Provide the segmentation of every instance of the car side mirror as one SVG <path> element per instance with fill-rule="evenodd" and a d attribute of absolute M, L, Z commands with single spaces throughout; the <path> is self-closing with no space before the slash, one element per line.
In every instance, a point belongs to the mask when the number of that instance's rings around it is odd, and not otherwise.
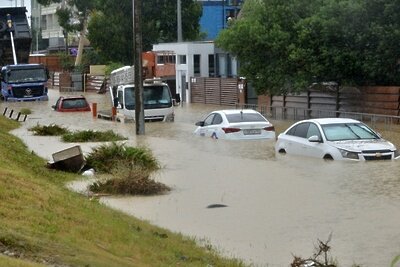
<path fill-rule="evenodd" d="M 204 121 L 198 121 L 200 122 L 196 122 L 195 125 L 198 126 L 203 127 L 204 125 Z"/>
<path fill-rule="evenodd" d="M 315 135 L 314 135 L 308 138 L 309 143 L 310 142 L 318 142 L 318 143 L 322 142 L 322 141 L 319 136 Z"/>

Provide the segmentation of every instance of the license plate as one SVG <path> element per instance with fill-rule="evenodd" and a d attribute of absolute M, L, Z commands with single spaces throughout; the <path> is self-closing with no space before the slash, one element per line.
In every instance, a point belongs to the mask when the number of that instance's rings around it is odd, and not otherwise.
<path fill-rule="evenodd" d="M 244 129 L 243 131 L 244 135 L 257 135 L 261 134 L 261 129 Z"/>

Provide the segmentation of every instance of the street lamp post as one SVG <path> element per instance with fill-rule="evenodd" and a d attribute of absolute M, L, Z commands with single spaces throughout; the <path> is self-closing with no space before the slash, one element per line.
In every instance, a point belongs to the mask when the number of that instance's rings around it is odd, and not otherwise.
<path fill-rule="evenodd" d="M 7 25 L 10 36 L 11 43 L 12 47 L 12 51 L 14 63 L 14 65 L 18 65 L 17 60 L 15 48 L 13 34 L 13 24 L 12 19 L 10 14 L 8 14 L 6 15 L 7 19 Z"/>

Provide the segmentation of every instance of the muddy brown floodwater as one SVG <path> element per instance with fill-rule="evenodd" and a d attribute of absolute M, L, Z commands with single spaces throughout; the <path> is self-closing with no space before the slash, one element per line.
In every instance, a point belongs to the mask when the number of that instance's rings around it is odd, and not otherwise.
<path fill-rule="evenodd" d="M 50 108 L 58 96 L 58 91 L 50 90 L 50 102 L 10 103 L 1 103 L 2 110 L 7 107 L 17 110 L 24 107 L 33 111 L 21 128 L 12 132 L 26 142 L 29 148 L 49 161 L 52 153 L 72 145 L 60 142 L 58 137 L 35 137 L 26 129 L 37 124 L 46 125 L 53 123 L 65 126 L 72 130 L 92 129 L 99 130 L 111 129 L 129 138 L 128 144 L 149 146 L 164 167 L 154 178 L 174 188 L 168 195 L 146 197 L 107 197 L 100 200 L 104 204 L 173 231 L 195 238 L 201 243 L 209 244 L 229 257 L 237 257 L 257 266 L 288 266 L 292 260 L 292 254 L 305 257 L 311 256 L 318 239 L 325 241 L 332 232 L 332 256 L 343 266 L 350 266 L 355 263 L 365 266 L 389 266 L 394 257 L 400 253 L 400 162 L 385 161 L 352 163 L 344 162 L 326 162 L 322 160 L 287 156 L 275 156 L 273 148 L 274 141 L 234 142 L 197 137 L 193 136 L 194 124 L 210 111 L 221 107 L 190 104 L 176 108 L 176 121 L 172 123 L 145 123 L 145 136 L 135 136 L 135 124 L 124 124 L 93 118 L 90 113 L 56 113 Z M 98 103 L 98 110 L 108 108 L 110 102 L 107 95 L 86 94 L 89 101 Z M 85 154 L 98 143 L 80 144 Z M 221 204 L 227 207 L 206 208 L 214 204 Z M 276 120 L 275 124 L 283 123 Z"/>

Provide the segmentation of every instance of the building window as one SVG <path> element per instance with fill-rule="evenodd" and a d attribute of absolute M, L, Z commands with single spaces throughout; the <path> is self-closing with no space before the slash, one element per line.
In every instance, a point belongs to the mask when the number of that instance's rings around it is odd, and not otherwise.
<path fill-rule="evenodd" d="M 196 76 L 200 76 L 200 56 L 199 54 L 195 54 L 194 56 L 193 54 L 193 61 L 194 75 Z"/>
<path fill-rule="evenodd" d="M 47 28 L 47 17 L 46 15 L 42 15 L 41 18 L 41 28 L 42 30 L 46 30 Z"/>
<path fill-rule="evenodd" d="M 164 64 L 165 62 L 165 56 L 163 55 L 157 55 L 157 64 Z"/>
<path fill-rule="evenodd" d="M 175 64 L 176 60 L 176 59 L 175 55 L 167 54 L 159 54 L 156 56 L 156 60 L 157 64 Z"/>
<path fill-rule="evenodd" d="M 179 55 L 179 60 L 178 64 L 186 64 L 186 55 Z"/>
<path fill-rule="evenodd" d="M 228 77 L 232 77 L 232 58 L 229 53 L 228 55 L 227 53 L 226 61 L 227 59 L 227 75 Z"/>
<path fill-rule="evenodd" d="M 169 55 L 168 58 L 168 62 L 172 64 L 175 64 L 176 63 L 176 59 L 175 55 Z"/>
<path fill-rule="evenodd" d="M 211 55 L 208 55 L 208 65 L 209 73 L 209 77 L 214 77 L 216 76 L 215 69 L 215 56 L 213 54 L 209 54 Z"/>

